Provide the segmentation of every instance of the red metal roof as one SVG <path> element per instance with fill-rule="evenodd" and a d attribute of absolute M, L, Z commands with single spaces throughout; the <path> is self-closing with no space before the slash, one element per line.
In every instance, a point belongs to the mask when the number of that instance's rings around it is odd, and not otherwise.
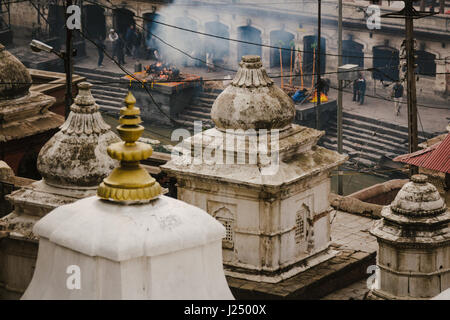
<path fill-rule="evenodd" d="M 441 172 L 450 173 L 450 134 L 447 134 L 446 138 L 443 141 L 425 149 L 409 154 L 399 156 L 394 159 L 394 161 L 405 163 Z"/>

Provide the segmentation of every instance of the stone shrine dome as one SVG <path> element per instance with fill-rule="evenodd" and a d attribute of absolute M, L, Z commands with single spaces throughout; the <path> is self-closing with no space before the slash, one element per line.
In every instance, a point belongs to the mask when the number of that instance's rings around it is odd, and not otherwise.
<path fill-rule="evenodd" d="M 290 125 L 294 118 L 295 114 L 295 107 L 291 98 L 269 78 L 259 56 L 243 56 L 237 73 L 231 84 L 219 95 L 212 106 L 211 117 L 218 129 L 269 129 L 283 129 Z"/>
<path fill-rule="evenodd" d="M 405 184 L 398 193 L 391 205 L 391 210 L 395 213 L 410 216 L 428 216 L 440 214 L 446 211 L 446 206 L 444 201 L 440 196 L 439 192 L 433 184 L 427 182 L 427 175 L 415 175 L 411 177 L 411 181 Z"/>
<path fill-rule="evenodd" d="M 32 80 L 31 76 L 26 67 L 13 55 L 8 51 L 5 48 L 1 43 L 0 45 L 0 99 L 15 99 L 23 97 L 28 95 Z"/>
<path fill-rule="evenodd" d="M 117 135 L 110 130 L 110 126 L 105 123 L 99 111 L 99 107 L 96 103 L 90 91 L 92 84 L 84 82 L 77 85 L 79 92 L 71 108 L 71 111 L 65 123 L 61 126 L 61 130 L 44 145 L 39 154 L 37 163 L 38 169 L 47 184 L 58 187 L 75 188 L 96 188 L 100 182 L 112 171 L 118 162 L 108 157 L 106 150 L 109 145 L 120 140 Z"/>

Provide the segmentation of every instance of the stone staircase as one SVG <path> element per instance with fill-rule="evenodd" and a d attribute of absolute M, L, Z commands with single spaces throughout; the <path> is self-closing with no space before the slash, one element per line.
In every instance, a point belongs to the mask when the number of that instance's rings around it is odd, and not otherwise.
<path fill-rule="evenodd" d="M 105 111 L 119 112 L 120 108 L 124 106 L 123 102 L 128 91 L 126 81 L 120 82 L 123 74 L 110 72 L 103 70 L 96 70 L 75 66 L 74 69 L 74 73 L 87 78 L 87 81 L 92 83 L 93 85 L 91 92 L 100 108 Z M 96 84 L 96 82 L 101 82 L 101 84 Z"/>
<path fill-rule="evenodd" d="M 193 130 L 194 126 L 194 121 L 201 121 L 203 125 L 203 128 L 209 128 L 214 126 L 210 116 L 212 106 L 214 102 L 217 97 L 222 91 L 217 89 L 206 89 L 195 96 L 188 107 L 184 109 L 183 113 L 179 114 L 177 121 L 189 130 Z"/>
<path fill-rule="evenodd" d="M 399 155 L 408 153 L 408 128 L 406 127 L 365 117 L 350 113 L 344 112 L 343 117 L 343 146 L 344 152 L 348 154 L 350 164 L 358 166 L 373 167 L 378 165 L 383 156 L 392 159 Z M 329 149 L 337 150 L 337 138 L 336 125 L 337 127 L 336 114 L 330 120 L 326 131 L 326 135 L 319 140 L 319 144 Z M 419 132 L 419 143 L 434 136 L 436 133 Z"/>

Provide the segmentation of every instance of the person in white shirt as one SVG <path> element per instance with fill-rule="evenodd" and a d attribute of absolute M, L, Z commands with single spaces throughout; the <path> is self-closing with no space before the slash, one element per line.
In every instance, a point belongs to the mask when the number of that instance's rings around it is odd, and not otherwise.
<path fill-rule="evenodd" d="M 112 43 L 113 57 L 113 58 L 117 57 L 118 58 L 119 56 L 117 48 L 117 41 L 119 37 L 117 33 L 116 33 L 114 29 L 110 29 L 109 35 L 108 36 L 108 40 Z"/>

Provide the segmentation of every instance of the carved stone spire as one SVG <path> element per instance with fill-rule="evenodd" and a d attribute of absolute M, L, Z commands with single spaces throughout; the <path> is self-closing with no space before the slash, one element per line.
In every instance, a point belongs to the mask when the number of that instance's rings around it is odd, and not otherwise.
<path fill-rule="evenodd" d="M 107 156 L 106 151 L 108 145 L 120 139 L 110 130 L 110 126 L 105 123 L 99 112 L 99 107 L 90 93 L 91 84 L 84 82 L 78 85 L 79 93 L 71 107 L 71 111 L 65 123 L 61 126 L 61 130 L 41 149 L 38 159 L 38 169 L 47 184 L 58 187 L 73 188 L 95 188 L 110 172 L 116 166 L 117 162 Z"/>
<path fill-rule="evenodd" d="M 218 97 L 214 103 L 211 112 L 211 117 L 218 129 L 257 129 L 282 129 L 286 128 L 291 124 L 295 114 L 295 108 L 292 99 L 270 79 L 262 65 L 260 56 L 243 56 L 236 75 L 231 84 Z"/>

